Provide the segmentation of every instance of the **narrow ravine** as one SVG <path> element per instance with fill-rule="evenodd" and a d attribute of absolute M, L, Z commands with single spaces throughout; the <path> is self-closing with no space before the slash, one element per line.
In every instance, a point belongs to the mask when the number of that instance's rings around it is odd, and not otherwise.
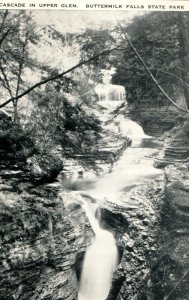
<path fill-rule="evenodd" d="M 121 198 L 121 193 L 126 193 L 135 187 L 147 183 L 161 175 L 162 171 L 154 168 L 153 163 L 154 157 L 158 152 L 162 145 L 152 137 L 146 135 L 140 125 L 133 121 L 120 116 L 116 121 L 118 133 L 124 136 L 132 138 L 132 145 L 124 152 L 120 158 L 114 165 L 110 173 L 107 173 L 100 177 L 93 179 L 89 187 L 87 179 L 84 174 L 84 178 L 77 181 L 77 191 L 80 195 L 84 195 L 83 200 L 83 206 L 94 233 L 94 239 L 91 244 L 86 250 L 81 273 L 78 300 L 105 300 L 110 290 L 113 273 L 118 265 L 118 251 L 114 237 L 111 232 L 100 227 L 100 221 L 95 218 L 96 207 L 108 201 L 116 204 Z M 99 94 L 100 103 L 107 109 L 107 115 L 112 109 L 112 101 L 116 106 L 116 101 L 120 101 L 120 87 L 110 85 L 114 93 L 115 99 L 110 97 L 111 99 L 107 101 L 107 95 L 109 91 L 109 85 L 100 88 Z M 70 191 L 73 184 L 73 180 L 71 177 L 70 182 Z M 69 190 L 69 183 L 67 179 L 66 185 Z M 119 95 L 116 97 L 116 90 Z M 92 203 L 89 199 L 93 199 Z"/>
<path fill-rule="evenodd" d="M 188 251 L 189 239 L 189 101 L 187 85 L 189 78 L 183 68 L 189 70 L 187 35 L 189 28 L 188 14 L 184 11 L 181 15 L 164 12 L 117 12 L 116 18 L 96 12 L 94 17 L 86 12 L 61 13 L 15 12 L 4 10 L 1 14 L 1 49 L 4 54 L 0 69 L 2 93 L 0 116 L 0 262 L 0 300 L 189 300 L 189 255 Z M 161 73 L 158 67 L 161 61 Z M 16 88 L 16 96 L 12 97 Z"/>
<path fill-rule="evenodd" d="M 141 127 L 137 124 L 131 121 L 126 121 L 126 123 L 133 141 L 132 146 L 125 151 L 118 162 L 115 164 L 111 173 L 106 174 L 100 178 L 96 178 L 93 183 L 92 188 L 89 189 L 86 179 L 79 180 L 83 191 L 79 190 L 79 183 L 78 186 L 78 191 L 82 195 L 84 195 L 83 199 L 84 203 L 83 206 L 92 228 L 95 235 L 91 244 L 86 250 L 81 276 L 79 290 L 79 300 L 85 300 L 89 299 L 94 300 L 105 300 L 111 287 L 112 275 L 118 263 L 118 252 L 113 234 L 110 232 L 101 228 L 99 221 L 95 217 L 95 213 L 98 205 L 103 205 L 104 202 L 109 201 L 116 204 L 122 199 L 122 193 L 126 193 L 135 187 L 147 183 L 161 175 L 163 171 L 153 168 L 153 158 L 162 146 L 152 137 L 145 136 Z M 96 203 L 91 203 L 90 198 L 96 200 Z M 128 127 L 128 122 L 132 126 Z"/>
<path fill-rule="evenodd" d="M 112 233 L 106 230 L 102 229 L 100 225 L 100 221 L 95 216 L 96 209 L 96 205 L 85 201 L 83 205 L 92 228 L 95 234 L 94 239 L 91 244 L 87 249 L 84 260 L 81 278 L 80 283 L 78 299 L 81 300 L 89 300 L 87 299 L 96 300 L 104 300 L 108 295 L 111 285 L 112 276 L 115 269 L 118 264 L 119 257 L 118 255 L 118 251 L 114 237 Z"/>

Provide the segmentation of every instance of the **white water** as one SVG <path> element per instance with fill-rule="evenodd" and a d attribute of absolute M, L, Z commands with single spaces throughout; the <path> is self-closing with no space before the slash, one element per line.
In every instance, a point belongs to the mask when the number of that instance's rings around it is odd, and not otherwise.
<path fill-rule="evenodd" d="M 137 139 L 148 138 L 147 134 L 146 136 L 145 134 L 142 127 L 140 125 L 133 121 L 127 118 L 124 118 L 124 116 L 119 116 L 118 118 L 117 116 L 118 123 L 119 121 L 120 133 L 121 133 L 126 136 L 131 138 L 135 140 Z"/>
<path fill-rule="evenodd" d="M 113 234 L 107 230 L 101 229 L 98 221 L 95 217 L 95 209 L 93 208 L 94 204 L 86 202 L 84 202 L 84 206 L 87 216 L 94 231 L 95 235 L 93 243 L 88 247 L 85 255 L 81 278 L 80 283 L 78 299 L 81 300 L 105 300 L 108 295 L 109 291 L 111 287 L 112 276 L 115 269 L 118 264 L 118 252 Z"/>
<path fill-rule="evenodd" d="M 141 127 L 132 121 L 131 120 L 129 132 L 134 137 L 132 146 L 126 149 L 126 150 L 116 164 L 114 164 L 113 171 L 94 181 L 93 187 L 89 189 L 86 182 L 86 187 L 87 195 L 92 197 L 103 203 L 105 199 L 116 203 L 125 189 L 126 191 L 133 187 L 155 179 L 158 175 L 162 174 L 162 171 L 153 167 L 153 156 L 159 146 L 152 138 L 145 136 Z M 86 202 L 84 205 L 85 210 L 95 234 L 94 242 L 88 247 L 85 255 L 80 284 L 78 299 L 81 300 L 105 300 L 111 287 L 112 275 L 118 263 L 118 254 L 117 249 L 113 235 L 109 232 L 100 228 L 98 220 L 94 218 L 96 208 L 94 208 L 94 204 Z"/>
<path fill-rule="evenodd" d="M 78 185 L 78 190 L 87 190 L 88 195 L 98 200 L 99 203 L 106 199 L 112 202 L 117 202 L 123 192 L 137 185 L 143 184 L 150 181 L 163 172 L 153 167 L 153 156 L 157 151 L 156 147 L 159 147 L 158 143 L 151 137 L 145 135 L 141 126 L 134 121 L 118 116 L 116 120 L 109 125 L 113 131 L 132 138 L 132 146 L 125 151 L 119 160 L 114 166 L 112 172 L 94 180 L 92 188 L 90 189 L 86 180 L 80 181 Z M 86 201 L 83 205 L 95 235 L 93 242 L 87 249 L 82 270 L 78 299 L 81 300 L 105 300 L 111 287 L 112 275 L 118 263 L 118 253 L 114 237 L 111 232 L 101 229 L 99 223 L 95 218 L 95 214 L 96 208 L 93 203 Z M 105 101 L 108 114 L 113 108 L 111 103 L 118 103 L 125 95 L 125 90 L 118 87 L 116 91 L 116 96 L 110 102 L 110 96 L 112 89 L 116 87 L 110 84 L 102 85 L 96 90 L 103 104 Z"/>
<path fill-rule="evenodd" d="M 93 188 L 87 190 L 87 194 L 99 200 L 97 202 L 103 202 L 105 198 L 116 203 L 117 199 L 120 198 L 120 192 L 135 185 L 143 184 L 162 174 L 162 171 L 154 168 L 152 156 L 157 150 L 153 148 L 157 146 L 156 145 L 153 138 L 146 136 L 140 126 L 131 120 L 125 120 L 126 124 L 122 119 L 122 129 L 133 138 L 133 145 L 126 150 L 118 162 L 115 164 L 112 172 L 99 179 L 97 179 Z M 95 237 L 93 242 L 87 249 L 84 261 L 80 283 L 78 300 L 105 300 L 110 290 L 113 273 L 118 263 L 118 251 L 116 246 L 114 237 L 111 232 L 101 229 L 98 220 L 94 218 L 97 205 L 94 207 L 95 203 L 84 202 L 84 207 L 89 220 L 95 234 Z"/>
<path fill-rule="evenodd" d="M 95 88 L 95 92 L 96 92 L 98 96 L 98 100 L 101 101 L 122 101 L 126 99 L 125 90 L 125 89 L 123 86 L 110 84 L 98 84 Z"/>

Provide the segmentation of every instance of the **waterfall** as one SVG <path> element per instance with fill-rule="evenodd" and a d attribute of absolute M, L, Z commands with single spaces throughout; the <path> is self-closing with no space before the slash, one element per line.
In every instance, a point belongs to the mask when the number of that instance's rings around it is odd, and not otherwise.
<path fill-rule="evenodd" d="M 120 132 L 125 135 L 132 138 L 145 138 L 147 137 L 144 132 L 142 127 L 140 125 L 133 121 L 129 119 L 124 117 L 125 116 L 120 116 L 115 120 L 119 122 Z"/>
<path fill-rule="evenodd" d="M 126 98 L 125 92 L 125 88 L 123 86 L 110 84 L 99 84 L 95 87 L 95 91 L 98 97 L 98 100 L 101 101 L 124 101 Z"/>
<path fill-rule="evenodd" d="M 144 158 L 144 152 L 141 146 L 145 139 L 150 139 L 151 137 L 146 136 L 141 126 L 135 122 L 126 118 L 122 114 L 113 120 L 108 125 L 112 132 L 119 133 L 123 136 L 131 137 L 132 141 L 132 148 L 128 149 L 126 153 L 122 155 L 119 161 L 115 164 L 112 172 L 107 174 L 103 177 L 96 180 L 95 185 L 88 189 L 89 194 L 88 198 L 95 199 L 99 201 L 104 201 L 104 199 L 119 199 L 121 192 L 132 187 L 137 184 L 141 184 L 160 174 L 160 171 L 154 170 L 151 158 L 148 163 Z M 111 287 L 113 273 L 118 265 L 119 259 L 118 251 L 113 234 L 107 230 L 101 228 L 99 219 L 95 218 L 95 214 L 100 219 L 100 212 L 96 203 L 84 200 L 85 195 L 82 200 L 85 211 L 95 235 L 91 245 L 86 250 L 80 279 L 78 300 L 106 300 Z M 101 106 L 106 108 L 107 115 L 118 105 L 120 101 L 126 101 L 126 95 L 124 86 L 110 84 L 110 81 L 114 70 L 104 70 L 103 83 L 96 86 L 95 91 L 98 97 Z M 153 149 L 149 149 L 149 154 L 155 153 Z"/>
<path fill-rule="evenodd" d="M 115 269 L 118 264 L 118 251 L 113 234 L 110 232 L 101 228 L 99 222 L 95 217 L 96 207 L 94 207 L 95 204 L 87 202 L 84 202 L 83 206 L 84 206 L 85 211 L 95 235 L 94 239 L 92 243 L 87 249 L 85 254 L 80 283 L 78 299 L 81 300 L 105 300 L 108 295 L 111 285 L 113 273 Z"/>

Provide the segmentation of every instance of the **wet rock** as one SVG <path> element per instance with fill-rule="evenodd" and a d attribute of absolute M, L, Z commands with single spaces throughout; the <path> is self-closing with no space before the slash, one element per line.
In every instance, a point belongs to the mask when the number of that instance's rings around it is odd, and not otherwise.
<path fill-rule="evenodd" d="M 182 121 L 183 123 L 184 118 L 182 114 L 179 114 L 178 110 L 170 109 L 170 106 L 166 107 L 167 106 L 159 106 L 155 107 L 153 101 L 150 100 L 145 103 L 146 102 L 141 101 L 141 103 L 137 106 L 137 110 L 134 106 L 130 108 L 129 116 L 135 121 L 142 126 L 145 133 L 152 136 L 158 136 L 156 137 L 162 136 L 165 132 L 169 131 L 175 126 L 181 124 Z"/>
<path fill-rule="evenodd" d="M 124 213 L 119 212 L 115 212 L 107 209 L 103 207 L 102 209 L 101 207 L 101 218 L 104 222 L 105 227 L 110 227 L 108 228 L 116 229 L 116 231 L 120 231 L 123 232 L 127 229 L 129 224 L 126 217 L 125 217 Z M 103 227 L 103 224 L 102 225 Z"/>
<path fill-rule="evenodd" d="M 163 149 L 155 160 L 154 162 L 154 166 L 156 167 L 163 168 L 169 165 L 178 165 L 188 161 L 189 155 L 189 123 L 187 119 L 183 124 L 173 128 L 173 129 L 164 136 L 165 142 L 164 148 Z"/>
<path fill-rule="evenodd" d="M 64 195 L 66 199 L 58 197 L 57 193 L 58 189 L 53 189 L 52 187 L 39 186 L 30 189 L 30 193 L 24 192 L 20 195 L 10 192 L 7 194 L 1 191 L 0 198 L 0 220 L 1 224 L 0 235 L 0 243 L 1 247 L 0 258 L 1 263 L 0 274 L 0 298 L 3 300 L 12 300 L 21 299 L 26 300 L 30 299 L 51 300 L 65 299 L 73 300 L 77 298 L 77 294 L 78 284 L 75 269 L 76 257 L 77 253 L 84 251 L 89 242 L 91 235 L 90 229 L 86 227 L 87 222 L 85 214 L 80 205 L 72 206 L 70 210 L 64 204 L 69 196 Z"/>
<path fill-rule="evenodd" d="M 185 164 L 177 166 L 172 166 L 166 167 L 165 174 L 166 191 L 165 204 L 162 213 L 162 231 L 159 237 L 159 255 L 156 261 L 156 267 L 153 274 L 153 281 L 152 279 L 154 294 L 159 293 L 164 300 L 171 294 L 171 299 L 180 300 L 188 299 L 189 292 L 189 288 L 188 284 L 189 280 L 189 257 L 188 253 L 189 239 L 189 228 L 188 224 L 189 216 L 189 189 L 188 191 L 189 175 L 188 166 Z"/>
<path fill-rule="evenodd" d="M 123 299 L 127 300 L 140 299 L 147 299 L 147 283 L 150 277 L 152 261 L 154 257 L 154 251 L 157 238 L 159 231 L 160 219 L 159 217 L 163 202 L 164 192 L 164 185 L 163 181 L 159 181 L 157 180 L 150 184 L 136 188 L 128 194 L 123 194 L 120 203 L 117 200 L 116 205 L 108 202 L 106 207 L 114 213 L 112 216 L 117 220 L 116 214 L 119 216 L 121 212 L 124 212 L 121 217 L 124 217 L 128 224 L 123 233 L 118 226 L 118 233 L 117 238 L 119 246 L 123 252 L 120 264 L 119 265 L 113 276 L 113 281 L 112 288 L 107 299 Z M 115 285 L 120 279 L 119 289 Z M 115 224 L 114 231 L 116 231 L 116 221 L 111 221 Z M 116 294 L 114 294 L 114 290 L 116 290 Z"/>
<path fill-rule="evenodd" d="M 32 155 L 34 156 L 28 158 L 27 161 L 28 167 L 30 172 L 30 176 L 32 180 L 40 182 L 49 182 L 54 180 L 62 170 L 63 166 L 62 161 L 58 158 L 48 154 L 44 155 Z"/>

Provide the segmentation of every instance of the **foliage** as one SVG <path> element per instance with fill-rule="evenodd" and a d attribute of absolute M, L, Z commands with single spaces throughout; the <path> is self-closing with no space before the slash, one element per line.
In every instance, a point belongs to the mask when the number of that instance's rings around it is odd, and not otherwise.
<path fill-rule="evenodd" d="M 182 56 L 181 34 L 178 13 L 166 12 L 154 12 L 149 14 L 135 18 L 130 26 L 125 29 L 127 31 L 134 45 L 146 63 L 149 69 L 159 83 L 175 102 L 182 101 L 183 96 L 183 81 L 182 73 L 183 65 Z M 126 86 L 127 94 L 127 99 L 129 103 L 135 103 L 136 105 L 140 102 L 151 102 L 151 105 L 158 105 L 156 106 L 168 105 L 168 103 L 151 80 L 133 51 L 131 47 L 127 44 L 127 50 L 123 52 L 116 65 L 117 67 L 117 73 L 113 79 L 114 83 L 118 83 Z"/>
<path fill-rule="evenodd" d="M 31 57 L 29 51 L 31 44 L 37 44 L 39 37 L 36 31 L 35 23 L 33 22 L 31 14 L 24 11 L 10 11 L 6 10 L 0 12 L 0 18 L 1 22 L 0 29 L 0 74 L 1 92 L 4 97 L 8 95 L 11 97 L 19 96 L 17 95 L 24 90 L 27 83 L 25 74 L 28 69 L 33 71 L 36 68 L 37 64 Z M 17 105 L 17 99 L 13 101 L 14 109 L 14 121 L 17 122 L 19 121 Z"/>
<path fill-rule="evenodd" d="M 92 152 L 98 139 L 101 128 L 99 120 L 95 116 L 92 111 L 88 109 L 88 107 L 80 102 L 73 96 L 69 101 L 66 97 L 63 92 L 61 92 L 59 86 L 57 89 L 57 82 L 46 85 L 45 93 L 41 91 L 35 94 L 36 100 L 35 108 L 31 117 L 31 120 L 28 124 L 29 128 L 32 123 L 32 136 L 41 152 L 46 152 L 51 150 L 56 145 L 62 145 L 64 155 L 70 156 L 78 154 L 83 154 L 87 152 Z"/>
<path fill-rule="evenodd" d="M 33 21 L 31 16 L 24 11 L 1 11 L 0 14 L 1 23 L 0 38 L 0 50 L 1 52 L 0 61 L 1 85 L 9 92 L 10 96 L 18 94 L 18 88 L 22 90 L 25 83 L 23 77 L 23 69 L 28 68 L 34 70 L 36 66 L 34 61 L 29 57 L 29 48 L 31 43 L 36 44 L 39 38 L 35 30 L 35 25 Z"/>
<path fill-rule="evenodd" d="M 90 67 L 87 66 L 73 72 L 72 77 L 68 76 L 60 77 L 40 88 L 34 90 L 29 96 L 28 100 L 32 103 L 29 114 L 24 123 L 24 131 L 21 127 L 23 119 L 19 125 L 18 118 L 17 101 L 13 103 L 15 106 L 14 128 L 19 128 L 18 132 L 12 129 L 13 135 L 8 138 L 14 141 L 14 145 L 18 141 L 22 140 L 22 136 L 28 136 L 32 144 L 38 153 L 43 154 L 47 154 L 58 145 L 62 145 L 63 151 L 63 155 L 69 156 L 93 152 L 98 139 L 101 128 L 100 123 L 93 113 L 92 104 L 92 98 L 95 101 L 93 86 L 90 82 L 95 73 L 95 69 L 93 66 L 89 76 L 88 73 Z M 30 50 L 43 44 L 44 38 L 47 38 L 47 43 L 51 43 L 52 49 L 57 46 L 63 48 L 72 45 L 73 36 L 69 34 L 63 34 L 59 32 L 53 27 L 48 26 L 40 31 L 33 19 L 32 15 L 26 12 L 18 12 L 0 11 L 1 26 L 0 35 L 1 51 L 2 55 L 0 59 L 1 84 L 4 95 L 8 92 L 11 97 L 17 95 L 27 89 L 28 79 L 27 71 L 31 71 L 38 76 L 39 80 L 44 80 L 59 73 L 61 66 L 53 67 L 53 64 L 43 63 L 34 59 Z M 19 112 L 19 118 L 23 117 Z"/>

